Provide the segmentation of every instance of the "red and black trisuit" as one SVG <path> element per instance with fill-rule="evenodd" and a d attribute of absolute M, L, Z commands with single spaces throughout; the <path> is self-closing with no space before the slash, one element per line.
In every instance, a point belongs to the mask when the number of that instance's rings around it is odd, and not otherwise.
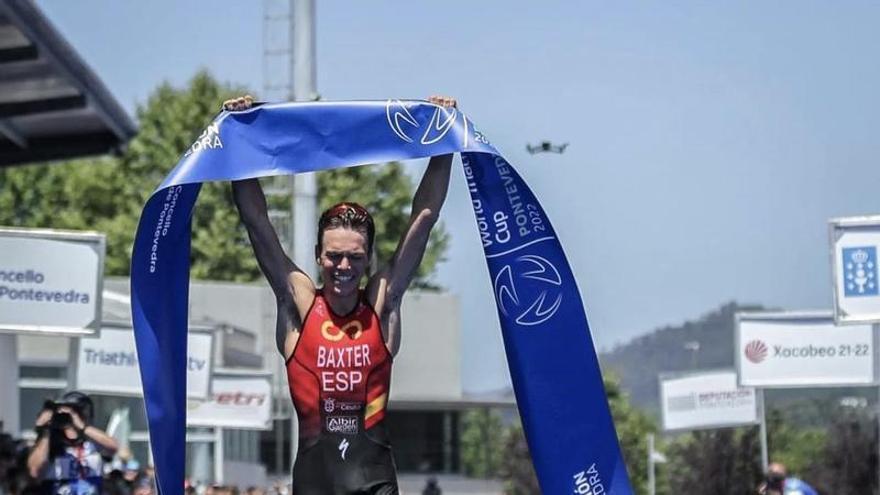
<path fill-rule="evenodd" d="M 347 315 L 335 315 L 320 290 L 305 318 L 295 350 L 286 363 L 291 395 L 299 420 L 299 449 L 293 469 L 293 495 L 398 494 L 396 470 L 384 421 L 390 385 L 392 358 L 385 344 L 377 314 L 361 295 L 355 309 Z"/>

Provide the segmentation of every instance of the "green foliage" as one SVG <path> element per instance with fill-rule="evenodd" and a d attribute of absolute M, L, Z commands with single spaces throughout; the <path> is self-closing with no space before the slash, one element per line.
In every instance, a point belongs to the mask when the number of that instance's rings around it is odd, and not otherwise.
<path fill-rule="evenodd" d="M 502 460 L 503 446 L 506 432 L 498 412 L 487 408 L 470 410 L 464 413 L 462 417 L 462 427 L 460 439 L 462 468 L 466 475 L 483 478 L 493 478 L 498 476 Z"/>
<path fill-rule="evenodd" d="M 182 90 L 162 83 L 136 112 L 140 130 L 121 156 L 83 159 L 59 163 L 33 165 L 0 170 L 0 225 L 98 231 L 107 234 L 107 253 L 105 271 L 106 275 L 127 276 L 129 271 L 131 248 L 141 209 L 151 193 L 213 118 L 223 100 L 245 93 L 244 89 L 218 83 L 208 72 L 200 71 Z M 191 259 L 192 278 L 238 281 L 256 281 L 260 273 L 231 198 L 229 184 L 213 183 L 203 185 L 194 213 Z M 413 187 L 398 163 L 385 167 L 363 167 L 320 174 L 319 182 L 322 204 L 336 202 L 344 197 L 363 202 L 373 212 L 378 228 L 377 242 L 380 259 L 388 259 L 407 222 Z M 442 256 L 449 238 L 438 227 L 430 243 L 415 285 L 426 286 L 430 274 Z"/>
<path fill-rule="evenodd" d="M 605 389 L 618 437 L 627 467 L 631 483 L 637 494 L 647 494 L 647 434 L 656 432 L 656 427 L 651 419 L 642 411 L 631 404 L 627 395 L 622 391 L 618 379 L 607 372 L 604 381 Z"/>
<path fill-rule="evenodd" d="M 394 162 L 379 166 L 362 166 L 318 172 L 319 207 L 322 211 L 341 201 L 355 201 L 369 210 L 373 216 L 376 227 L 375 258 L 381 263 L 386 263 L 391 259 L 399 241 L 408 225 L 414 191 L 413 185 L 400 163 Z M 412 285 L 420 288 L 436 288 L 429 279 L 438 262 L 443 261 L 443 255 L 448 245 L 448 236 L 440 223 L 433 230 L 421 264 L 417 272 Z"/>
<path fill-rule="evenodd" d="M 139 132 L 120 157 L 105 157 L 12 168 L 0 172 L 0 224 L 27 227 L 39 227 L 98 231 L 107 234 L 106 274 L 124 276 L 129 272 L 131 247 L 141 208 L 154 189 L 216 114 L 220 102 L 245 90 L 218 84 L 206 71 L 196 74 L 185 89 L 175 89 L 166 83 L 156 88 L 146 104 L 137 109 Z M 259 272 L 244 234 L 238 225 L 238 216 L 229 199 L 228 184 L 208 184 L 203 187 L 193 220 L 192 273 L 194 277 L 241 281 L 255 279 Z"/>
<path fill-rule="evenodd" d="M 858 495 L 878 492 L 878 434 L 876 418 L 868 408 L 851 408 L 839 407 L 830 424 L 825 445 L 820 455 L 814 458 L 813 462 L 805 477 L 812 484 L 822 493 L 833 493 L 837 495 Z"/>
<path fill-rule="evenodd" d="M 138 109 L 139 134 L 132 142 L 122 160 L 120 172 L 126 182 L 135 182 L 136 188 L 132 195 L 140 194 L 143 198 L 137 203 L 142 205 L 147 195 L 177 162 L 182 154 L 195 140 L 216 114 L 222 101 L 239 94 L 246 93 L 245 89 L 220 84 L 204 71 L 197 74 L 182 91 L 165 84 L 159 87 L 149 99 L 146 106 Z M 228 184 L 213 183 L 202 186 L 198 204 L 194 211 L 191 259 L 191 273 L 193 278 L 239 281 L 255 280 L 259 274 L 256 263 L 232 202 Z"/>
<path fill-rule="evenodd" d="M 656 427 L 648 416 L 630 404 L 628 397 L 622 391 L 616 378 L 606 374 L 604 381 L 605 390 L 619 440 L 627 466 L 630 480 L 636 493 L 642 495 L 647 493 L 647 434 L 655 431 Z M 501 466 L 501 476 L 505 481 L 505 491 L 511 495 L 520 495 L 540 493 L 528 450 L 527 444 L 521 427 L 517 424 L 507 430 L 504 442 L 504 455 Z"/>
<path fill-rule="evenodd" d="M 757 427 L 735 429 L 730 428 L 713 430 L 698 431 L 682 435 L 668 445 L 666 452 L 668 463 L 660 464 L 658 468 L 666 482 L 663 490 L 657 493 L 704 495 L 728 494 L 733 495 L 753 495 L 763 476 L 760 461 L 759 431 Z"/>
<path fill-rule="evenodd" d="M 505 495 L 529 495 L 541 493 L 521 424 L 517 423 L 507 429 L 503 439 L 503 448 L 504 454 L 500 469 L 500 475 L 504 482 Z"/>
<path fill-rule="evenodd" d="M 790 473 L 807 474 L 809 469 L 817 459 L 822 457 L 827 438 L 824 428 L 799 425 L 785 419 L 791 414 L 785 414 L 779 409 L 772 409 L 767 413 L 768 429 L 768 447 L 772 461 L 784 464 Z M 805 401 L 801 401 L 794 407 L 798 409 L 806 409 Z"/>

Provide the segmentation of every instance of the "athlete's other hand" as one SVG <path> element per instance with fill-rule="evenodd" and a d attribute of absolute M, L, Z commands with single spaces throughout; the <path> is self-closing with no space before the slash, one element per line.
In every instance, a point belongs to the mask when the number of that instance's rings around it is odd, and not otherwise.
<path fill-rule="evenodd" d="M 254 100 L 253 96 L 249 95 L 245 95 L 240 97 L 224 101 L 222 105 L 223 110 L 232 111 L 239 111 L 246 110 L 252 107 Z"/>
<path fill-rule="evenodd" d="M 431 103 L 447 108 L 457 108 L 457 103 L 456 99 L 448 96 L 438 95 L 431 95 L 426 99 Z"/>

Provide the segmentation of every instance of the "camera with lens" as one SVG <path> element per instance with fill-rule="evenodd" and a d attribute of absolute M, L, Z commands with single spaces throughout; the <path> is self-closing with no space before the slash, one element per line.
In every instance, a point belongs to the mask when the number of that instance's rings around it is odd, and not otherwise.
<path fill-rule="evenodd" d="M 61 430 L 67 427 L 73 426 L 72 416 L 67 412 L 59 412 L 60 409 L 64 407 L 68 407 L 81 415 L 81 412 L 78 407 L 78 404 L 74 402 L 46 400 L 43 407 L 46 410 L 51 410 L 53 414 L 48 424 L 49 428 L 55 430 Z"/>
<path fill-rule="evenodd" d="M 79 392 L 74 391 L 64 394 L 60 399 L 54 400 L 48 399 L 44 402 L 43 409 L 52 411 L 52 416 L 49 422 L 46 426 L 51 430 L 58 431 L 63 430 L 68 427 L 73 427 L 74 423 L 71 414 L 61 410 L 66 408 L 73 411 L 87 424 L 91 422 L 93 414 L 93 404 L 91 398 L 84 394 Z"/>
<path fill-rule="evenodd" d="M 785 481 L 785 476 L 780 473 L 772 472 L 768 473 L 765 480 L 767 489 L 782 493 L 784 489 Z"/>

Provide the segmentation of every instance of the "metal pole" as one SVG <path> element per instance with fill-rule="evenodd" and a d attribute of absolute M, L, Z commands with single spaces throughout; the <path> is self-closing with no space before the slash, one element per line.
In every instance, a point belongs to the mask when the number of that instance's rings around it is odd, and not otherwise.
<path fill-rule="evenodd" d="M 284 450 L 283 419 L 280 418 L 281 414 L 280 415 L 281 408 L 277 404 L 275 408 L 278 412 L 276 414 L 277 419 L 273 419 L 273 428 L 275 436 L 275 465 L 274 469 L 275 473 L 280 475 L 287 474 L 283 464 Z M 278 403 L 279 399 L 275 398 L 274 402 Z"/>
<path fill-rule="evenodd" d="M 0 392 L 1 396 L 7 398 L 0 407 L 0 432 L 5 431 L 17 438 L 23 429 L 28 429 L 31 427 L 21 428 L 20 407 L 21 393 L 19 387 L 19 364 L 17 350 L 17 334 L 0 334 Z M 70 378 L 68 388 L 73 388 L 75 382 Z M 27 420 L 32 418 L 22 418 Z"/>
<path fill-rule="evenodd" d="M 292 44 L 290 52 L 293 58 L 291 62 L 292 100 L 297 101 L 314 101 L 318 96 L 316 85 L 316 69 L 315 56 L 316 52 L 315 19 L 315 0 L 291 0 L 292 28 L 290 39 Z M 292 176 L 294 181 L 292 207 L 293 261 L 315 281 L 317 274 L 317 267 L 314 255 L 314 248 L 317 238 L 316 228 L 317 220 L 317 181 L 314 173 L 305 173 Z"/>
<path fill-rule="evenodd" d="M 654 456 L 654 433 L 647 433 L 648 455 L 648 481 L 649 495 L 655 495 L 656 491 L 655 471 Z"/>
<path fill-rule="evenodd" d="M 216 484 L 224 484 L 224 471 L 223 467 L 225 454 L 224 451 L 224 441 L 223 428 L 215 427 L 214 452 L 214 479 Z"/>
<path fill-rule="evenodd" d="M 292 17 L 290 38 L 292 97 L 293 101 L 312 101 L 317 99 L 318 95 L 316 87 L 315 38 L 315 0 L 291 0 L 290 11 Z M 306 173 L 291 176 L 293 194 L 291 203 L 292 237 L 292 257 L 297 266 L 317 282 L 317 266 L 314 255 L 314 247 L 317 241 L 317 181 L 314 173 Z M 291 416 L 291 462 L 295 462 L 298 449 L 298 420 L 296 412 L 292 407 Z"/>
<path fill-rule="evenodd" d="M 765 473 L 769 465 L 768 439 L 766 419 L 765 398 L 763 387 L 756 390 L 758 394 L 760 413 L 760 426 L 761 448 L 761 457 L 762 467 Z"/>
<path fill-rule="evenodd" d="M 875 410 L 877 417 L 877 422 L 878 430 L 877 434 L 878 450 L 878 463 L 877 467 L 878 475 L 878 493 L 880 493 L 880 381 L 878 381 L 878 373 L 880 373 L 880 364 L 878 364 L 878 348 L 880 348 L 880 329 L 880 325 L 876 324 L 872 324 L 872 342 L 874 361 L 874 373 L 875 381 L 878 386 L 877 404 L 875 406 Z"/>

